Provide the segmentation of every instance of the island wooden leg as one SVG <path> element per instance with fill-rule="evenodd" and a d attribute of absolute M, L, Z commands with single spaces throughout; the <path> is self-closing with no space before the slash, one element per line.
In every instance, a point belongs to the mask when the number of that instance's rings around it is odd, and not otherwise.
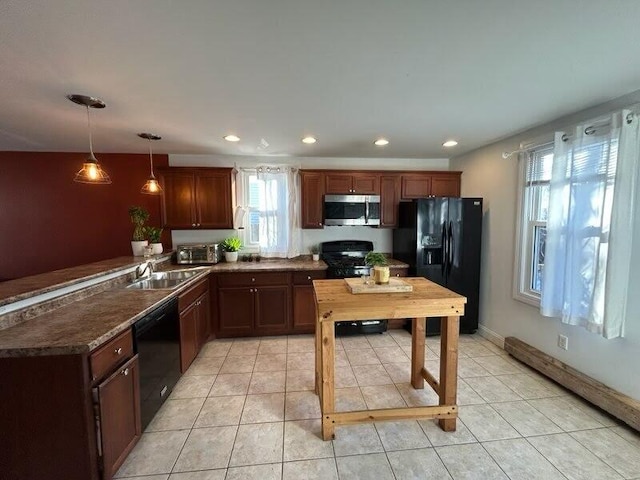
<path fill-rule="evenodd" d="M 459 326 L 459 317 L 454 317 L 443 317 L 441 321 L 441 343 L 440 366 L 440 378 L 439 405 L 456 405 L 457 401 L 457 372 L 458 350 Z M 439 419 L 439 425 L 443 431 L 456 431 L 456 418 L 451 419 Z"/>
<path fill-rule="evenodd" d="M 321 374 L 322 370 L 322 366 L 321 351 L 322 347 L 321 324 L 319 317 L 316 321 L 315 330 L 315 393 L 320 396 L 321 392 L 321 388 L 320 387 L 322 380 Z"/>
<path fill-rule="evenodd" d="M 322 345 L 321 354 L 322 374 L 321 393 L 322 435 L 324 440 L 330 440 L 335 438 L 335 427 L 332 421 L 328 420 L 328 415 L 335 412 L 334 372 L 335 354 L 335 327 L 333 322 L 325 321 L 321 323 L 321 341 Z"/>
<path fill-rule="evenodd" d="M 421 373 L 421 371 L 425 363 L 425 338 L 426 318 L 422 317 L 423 318 L 414 318 L 412 321 L 412 344 L 411 367 L 411 384 L 416 389 L 424 389 L 424 379 Z"/>

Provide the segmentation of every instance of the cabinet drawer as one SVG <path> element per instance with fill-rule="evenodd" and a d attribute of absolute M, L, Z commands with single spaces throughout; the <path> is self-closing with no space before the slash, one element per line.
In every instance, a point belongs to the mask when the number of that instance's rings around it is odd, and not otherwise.
<path fill-rule="evenodd" d="M 408 268 L 390 268 L 390 276 L 393 277 L 404 277 L 408 276 Z"/>
<path fill-rule="evenodd" d="M 284 285 L 288 284 L 288 272 L 272 272 L 270 273 L 238 273 L 220 274 L 218 277 L 218 283 L 220 287 L 237 286 L 259 286 L 280 285 Z"/>
<path fill-rule="evenodd" d="M 130 328 L 94 351 L 90 355 L 90 363 L 92 379 L 94 381 L 100 379 L 110 372 L 115 368 L 133 355 L 133 340 Z"/>
<path fill-rule="evenodd" d="M 293 272 L 293 285 L 312 285 L 312 281 L 318 279 L 326 279 L 326 271 L 305 271 L 301 272 Z"/>
<path fill-rule="evenodd" d="M 198 283 L 185 292 L 180 295 L 178 299 L 179 311 L 181 312 L 195 302 L 196 299 L 209 289 L 209 280 L 207 276 L 204 280 Z"/>

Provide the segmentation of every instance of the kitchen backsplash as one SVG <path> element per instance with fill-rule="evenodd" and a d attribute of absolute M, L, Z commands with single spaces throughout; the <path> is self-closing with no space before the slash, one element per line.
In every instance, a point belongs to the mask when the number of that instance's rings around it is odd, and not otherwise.
<path fill-rule="evenodd" d="M 311 247 L 325 241 L 342 240 L 368 240 L 373 242 L 375 250 L 385 252 L 392 252 L 392 230 L 375 228 L 363 226 L 333 226 L 322 229 L 308 229 L 302 230 L 302 254 L 309 254 Z M 172 239 L 173 247 L 180 244 L 193 243 L 202 243 L 219 242 L 230 236 L 235 236 L 238 232 L 234 230 L 172 230 Z"/>

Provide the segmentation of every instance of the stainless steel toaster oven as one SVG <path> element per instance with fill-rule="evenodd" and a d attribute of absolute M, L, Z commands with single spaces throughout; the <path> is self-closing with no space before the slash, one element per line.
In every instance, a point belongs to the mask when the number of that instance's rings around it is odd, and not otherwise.
<path fill-rule="evenodd" d="M 215 243 L 209 243 L 205 244 L 192 244 L 178 245 L 176 249 L 176 258 L 178 264 L 215 264 L 219 262 L 221 258 L 221 249 L 219 244 Z"/>

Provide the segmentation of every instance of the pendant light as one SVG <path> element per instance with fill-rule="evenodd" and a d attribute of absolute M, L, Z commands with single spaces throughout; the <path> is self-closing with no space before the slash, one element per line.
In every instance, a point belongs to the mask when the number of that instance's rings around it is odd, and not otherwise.
<path fill-rule="evenodd" d="M 149 147 L 150 169 L 150 177 L 143 186 L 140 192 L 144 194 L 154 195 L 158 195 L 162 194 L 162 189 L 160 185 L 154 175 L 153 166 L 152 149 L 151 142 L 156 140 L 160 140 L 162 138 L 160 136 L 150 133 L 139 133 L 138 136 L 145 139 L 149 140 Z"/>
<path fill-rule="evenodd" d="M 85 161 L 81 170 L 77 172 L 74 180 L 75 182 L 91 184 L 112 184 L 111 180 L 108 174 L 100 166 L 93 152 L 92 143 L 92 137 L 89 108 L 105 108 L 106 104 L 101 100 L 93 97 L 83 95 L 73 94 L 67 96 L 68 99 L 77 104 L 85 106 L 87 110 L 88 125 L 89 133 L 89 142 L 90 152 L 89 156 Z"/>

